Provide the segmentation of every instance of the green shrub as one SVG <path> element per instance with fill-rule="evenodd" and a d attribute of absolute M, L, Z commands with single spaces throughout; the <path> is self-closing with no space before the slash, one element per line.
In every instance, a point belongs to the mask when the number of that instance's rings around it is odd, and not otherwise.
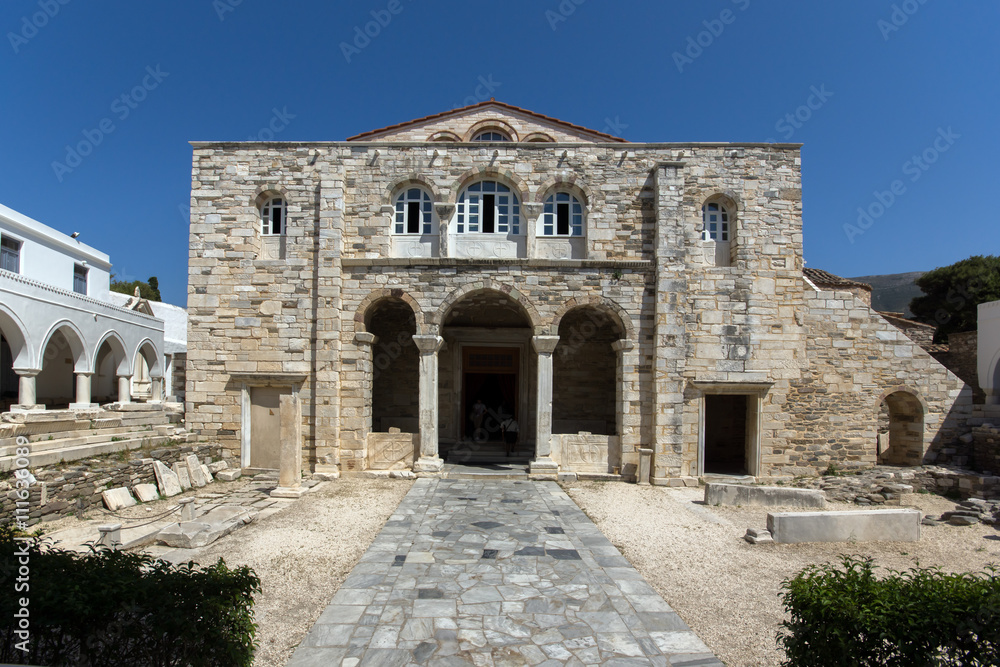
<path fill-rule="evenodd" d="M 0 591 L 0 662 L 41 665 L 86 665 L 97 667 L 248 666 L 252 664 L 256 631 L 252 611 L 254 593 L 260 590 L 259 579 L 249 567 L 229 569 L 222 559 L 207 568 L 192 563 L 177 566 L 142 553 L 130 553 L 95 547 L 89 555 L 52 548 L 36 536 L 26 543 L 16 539 L 11 525 L 0 526 Z M 16 617 L 22 597 L 28 597 L 29 629 L 28 653 L 16 646 L 23 641 Z M 28 591 L 15 592 L 21 558 L 28 560 Z"/>
<path fill-rule="evenodd" d="M 946 574 L 937 569 L 912 569 L 904 573 L 892 571 L 880 579 L 875 576 L 872 559 L 844 556 L 842 569 L 830 564 L 809 567 L 782 584 L 784 607 L 791 614 L 777 638 L 787 657 L 784 665 L 798 667 L 919 667 L 935 665 L 1000 665 L 1000 576 L 992 566 L 983 573 Z"/>

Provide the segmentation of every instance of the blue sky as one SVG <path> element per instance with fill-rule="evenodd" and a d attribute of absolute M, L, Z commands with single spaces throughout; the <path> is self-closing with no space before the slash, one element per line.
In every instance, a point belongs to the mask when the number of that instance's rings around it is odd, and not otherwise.
<path fill-rule="evenodd" d="M 191 140 L 268 139 L 273 118 L 276 140 L 332 140 L 470 103 L 483 95 L 637 141 L 802 141 L 805 255 L 808 265 L 847 276 L 932 269 L 975 254 L 996 254 L 1000 86 L 1000 3 L 995 0 L 729 0 L 610 2 L 606 0 L 390 1 L 173 0 L 169 2 L 58 0 L 4 0 L 0 8 L 0 80 L 7 97 L 0 111 L 0 202 L 108 252 L 120 277 L 131 280 L 158 276 L 165 301 L 185 305 Z M 377 17 L 387 24 L 359 50 L 354 42 L 358 30 Z M 89 155 L 67 154 L 82 142 Z"/>

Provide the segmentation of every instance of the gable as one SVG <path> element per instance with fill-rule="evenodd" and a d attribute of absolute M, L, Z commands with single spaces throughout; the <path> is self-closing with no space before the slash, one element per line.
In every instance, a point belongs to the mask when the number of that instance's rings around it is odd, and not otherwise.
<path fill-rule="evenodd" d="M 626 142 L 620 138 L 503 103 L 492 100 L 348 137 L 348 141 L 454 141 L 467 142 L 482 132 L 495 131 L 507 136 L 513 141 L 522 142 Z"/>

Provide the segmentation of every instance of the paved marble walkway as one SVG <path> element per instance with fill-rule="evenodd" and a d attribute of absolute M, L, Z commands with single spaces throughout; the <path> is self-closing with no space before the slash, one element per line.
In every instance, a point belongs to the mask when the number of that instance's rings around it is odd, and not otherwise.
<path fill-rule="evenodd" d="M 513 666 L 653 665 L 718 666 L 722 664 L 554 482 L 418 479 L 285 667 L 442 665 Z"/>

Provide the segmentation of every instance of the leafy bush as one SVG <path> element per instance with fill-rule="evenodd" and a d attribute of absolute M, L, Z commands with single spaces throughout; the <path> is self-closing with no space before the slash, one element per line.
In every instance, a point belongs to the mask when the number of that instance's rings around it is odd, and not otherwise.
<path fill-rule="evenodd" d="M 89 555 L 52 548 L 37 536 L 28 541 L 15 540 L 14 528 L 0 525 L 0 591 L 0 662 L 41 665 L 79 665 L 116 667 L 229 666 L 251 666 L 257 629 L 252 616 L 253 595 L 261 589 L 258 577 L 247 567 L 229 569 L 221 558 L 214 566 L 200 567 L 192 562 L 177 566 L 142 553 L 130 553 L 95 547 Z M 29 641 L 25 646 L 16 618 L 22 597 L 28 598 Z M 27 559 L 28 579 L 18 582 L 20 565 Z M 30 586 L 26 591 L 14 588 L 18 583 Z"/>
<path fill-rule="evenodd" d="M 946 574 L 937 569 L 912 569 L 904 573 L 891 571 L 882 579 L 875 577 L 872 559 L 844 556 L 842 569 L 830 564 L 808 567 L 793 578 L 782 583 L 784 606 L 791 616 L 778 636 L 778 642 L 785 649 L 787 667 L 883 667 L 918 667 L 936 665 L 1000 665 L 1000 576 L 992 566 L 984 573 Z"/>

